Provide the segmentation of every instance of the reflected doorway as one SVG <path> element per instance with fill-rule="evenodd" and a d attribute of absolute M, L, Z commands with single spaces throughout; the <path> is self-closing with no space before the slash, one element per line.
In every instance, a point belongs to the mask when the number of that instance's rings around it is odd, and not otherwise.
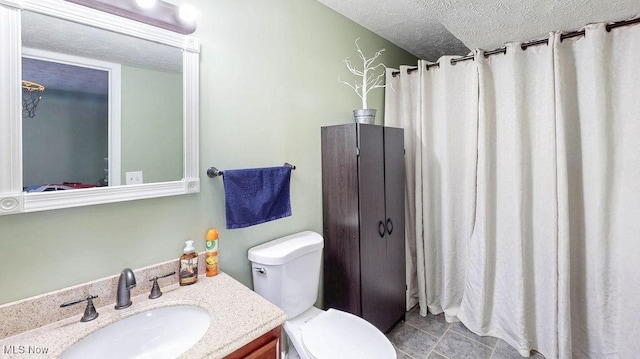
<path fill-rule="evenodd" d="M 76 62 L 52 59 L 57 54 L 26 50 L 22 60 L 22 79 L 43 85 L 45 89 L 38 104 L 33 117 L 23 117 L 22 125 L 23 141 L 23 189 L 27 192 L 38 192 L 97 187 L 120 184 L 113 183 L 110 174 L 109 134 L 110 124 L 110 69 L 81 65 Z"/>

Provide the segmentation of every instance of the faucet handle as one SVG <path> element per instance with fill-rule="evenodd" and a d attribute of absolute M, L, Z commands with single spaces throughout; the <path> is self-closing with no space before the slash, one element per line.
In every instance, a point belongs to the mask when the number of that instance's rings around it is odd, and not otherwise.
<path fill-rule="evenodd" d="M 173 271 L 167 274 L 155 277 L 154 278 L 149 281 L 151 281 L 155 279 L 163 278 L 171 276 L 177 273 L 175 272 L 177 271 Z"/>
<path fill-rule="evenodd" d="M 158 276 L 156 276 L 149 280 L 153 282 L 151 292 L 148 297 L 150 299 L 155 299 L 161 296 L 163 294 L 162 293 L 159 286 L 157 281 L 159 278 L 163 278 L 168 277 L 175 274 L 176 272 L 174 271 L 172 272 L 164 275 Z"/>
<path fill-rule="evenodd" d="M 61 308 L 77 304 L 82 302 L 87 301 L 87 306 L 81 319 L 81 322 L 87 322 L 93 320 L 98 317 L 99 313 L 96 310 L 93 303 L 93 299 L 98 298 L 98 296 L 91 295 L 84 299 L 74 300 L 66 302 L 60 305 Z"/>

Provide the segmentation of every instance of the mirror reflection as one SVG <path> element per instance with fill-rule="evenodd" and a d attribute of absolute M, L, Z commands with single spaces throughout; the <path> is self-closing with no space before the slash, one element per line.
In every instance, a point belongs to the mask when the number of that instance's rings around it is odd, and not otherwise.
<path fill-rule="evenodd" d="M 23 186 L 26 193 L 109 185 L 108 157 L 109 99 L 109 71 L 70 65 L 57 62 L 30 58 L 25 55 L 22 60 L 23 80 L 40 85 L 41 91 L 23 90 L 23 102 L 34 103 L 31 107 L 23 105 Z M 65 77 L 73 79 L 72 81 L 62 81 Z"/>
<path fill-rule="evenodd" d="M 27 191 L 41 191 L 175 181 L 183 179 L 183 70 L 181 49 L 24 10 L 22 21 L 23 80 L 42 86 L 45 90 L 34 95 L 32 91 L 23 91 L 23 100 L 36 106 L 32 118 L 30 113 L 23 113 L 23 188 Z"/>

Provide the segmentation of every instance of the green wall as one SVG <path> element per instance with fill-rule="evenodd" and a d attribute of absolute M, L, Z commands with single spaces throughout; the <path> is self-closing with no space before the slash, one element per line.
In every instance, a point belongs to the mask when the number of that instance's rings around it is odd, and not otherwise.
<path fill-rule="evenodd" d="M 144 183 L 152 183 L 179 180 L 183 178 L 183 79 L 182 74 L 159 71 L 122 65 L 121 70 L 121 82 L 122 94 L 121 107 L 121 184 L 126 184 L 125 174 L 129 171 L 143 171 L 143 177 Z"/>
<path fill-rule="evenodd" d="M 352 122 L 351 110 L 360 107 L 360 100 L 349 88 L 338 82 L 338 76 L 344 79 L 351 78 L 342 61 L 346 56 L 357 58 L 353 41 L 358 37 L 365 53 L 371 53 L 380 48 L 387 48 L 383 60 L 390 67 L 415 63 L 414 57 L 313 0 L 218 0 L 184 0 L 197 7 L 200 17 L 195 35 L 201 39 L 200 138 L 201 193 L 197 194 L 0 217 L 0 303 L 7 302 L 118 273 L 125 267 L 136 268 L 179 257 L 186 239 L 195 240 L 197 250 L 204 251 L 204 235 L 210 225 L 220 229 L 220 265 L 223 271 L 251 287 L 251 272 L 246 256 L 248 248 L 280 236 L 303 230 L 322 232 L 320 141 L 320 126 Z M 240 230 L 224 230 L 224 194 L 222 179 L 209 179 L 205 173 L 209 165 L 222 169 L 280 165 L 286 161 L 295 164 L 291 185 L 293 216 Z M 370 107 L 379 109 L 377 123 L 382 124 L 383 90 L 377 90 L 370 100 Z M 183 0 L 172 0 L 177 5 Z"/>

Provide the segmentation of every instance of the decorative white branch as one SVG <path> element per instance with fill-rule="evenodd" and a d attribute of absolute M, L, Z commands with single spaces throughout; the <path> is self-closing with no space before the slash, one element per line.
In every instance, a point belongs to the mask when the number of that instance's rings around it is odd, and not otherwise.
<path fill-rule="evenodd" d="M 383 88 L 387 85 L 383 83 L 385 72 L 383 69 L 382 73 L 376 74 L 375 71 L 381 67 L 386 69 L 386 67 L 382 62 L 376 65 L 372 65 L 385 50 L 384 48 L 376 52 L 372 58 L 367 59 L 360 47 L 358 43 L 359 37 L 355 41 L 355 43 L 359 57 L 362 61 L 362 70 L 355 68 L 349 58 L 345 59 L 344 62 L 351 73 L 361 78 L 360 80 L 356 80 L 353 84 L 342 80 L 339 77 L 339 81 L 352 88 L 357 95 L 362 99 L 362 108 L 367 110 L 367 96 L 370 91 L 377 88 Z"/>

